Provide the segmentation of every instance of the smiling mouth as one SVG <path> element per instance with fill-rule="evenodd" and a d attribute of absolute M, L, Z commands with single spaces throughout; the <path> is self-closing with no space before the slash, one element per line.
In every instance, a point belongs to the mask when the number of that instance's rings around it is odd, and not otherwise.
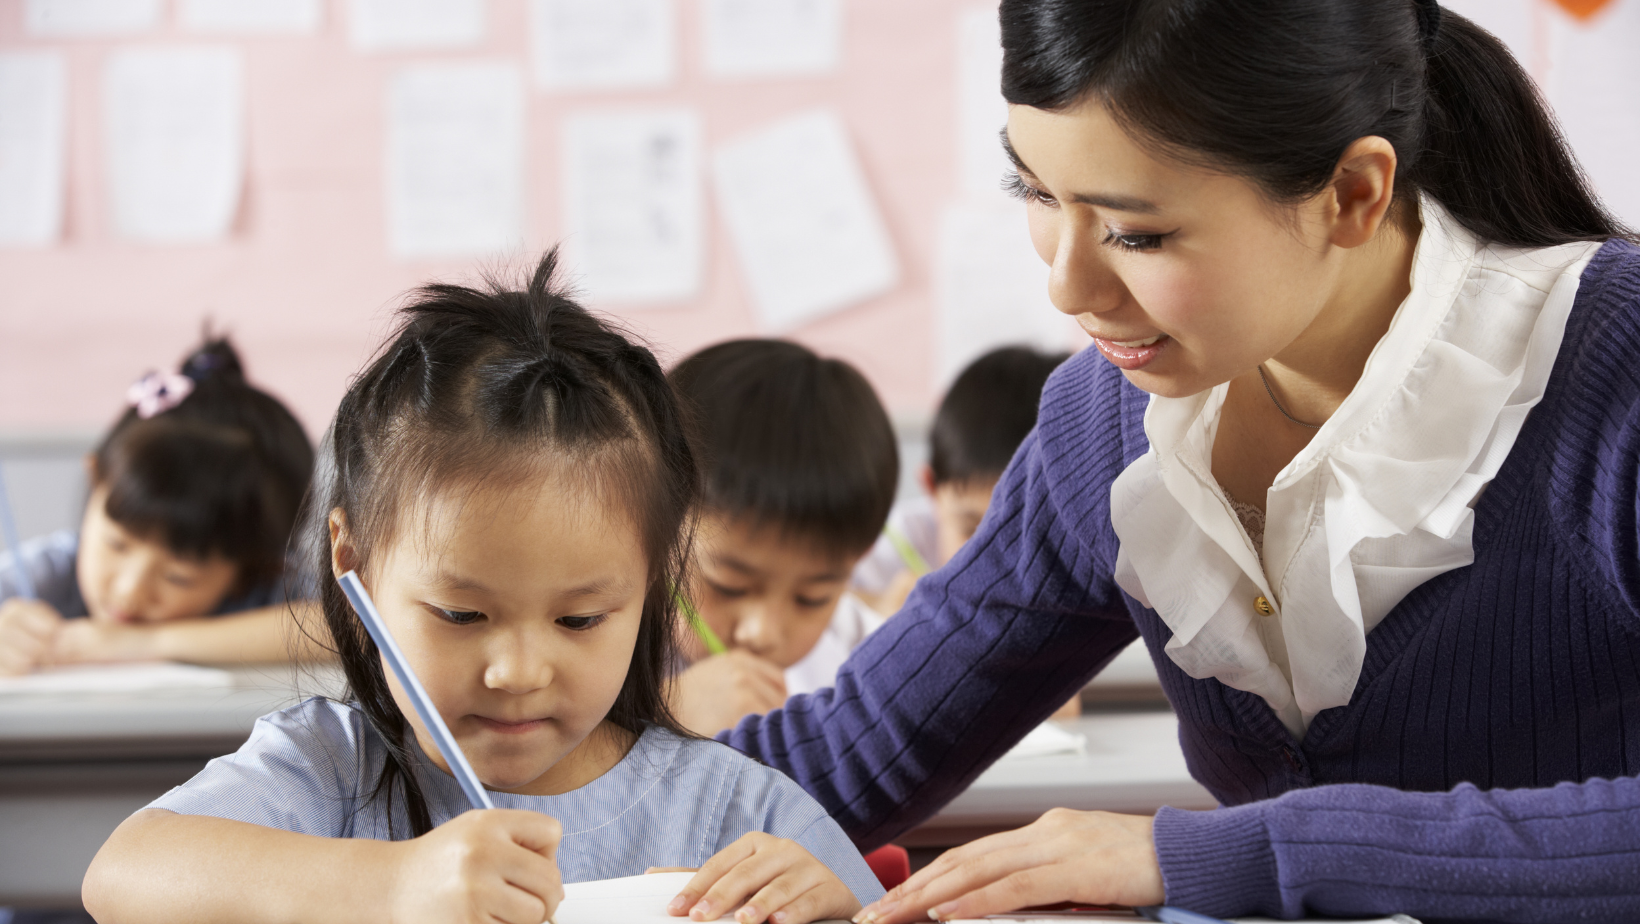
<path fill-rule="evenodd" d="M 1167 335 L 1159 334 L 1143 339 L 1126 341 L 1110 340 L 1107 338 L 1099 338 L 1122 348 L 1135 349 L 1149 346 L 1163 339 Z"/>

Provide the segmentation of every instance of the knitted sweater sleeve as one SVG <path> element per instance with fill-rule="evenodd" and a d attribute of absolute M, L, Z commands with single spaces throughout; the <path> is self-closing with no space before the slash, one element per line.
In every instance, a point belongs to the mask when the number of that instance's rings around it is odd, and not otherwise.
<path fill-rule="evenodd" d="M 745 719 L 722 737 L 732 746 L 787 773 L 824 806 L 863 851 L 872 849 L 934 814 L 1023 736 L 1079 690 L 1086 681 L 1138 635 L 1118 591 L 1108 579 L 1112 564 L 1078 537 L 1078 518 L 1108 515 L 1108 485 L 1094 512 L 1068 515 L 1052 495 L 1043 473 L 1048 453 L 1033 432 L 1003 476 L 979 532 L 947 566 L 919 581 L 903 609 L 856 649 L 840 671 L 833 688 L 790 698 L 783 709 Z M 1070 455 L 1100 469 L 1121 470 L 1120 446 L 1083 447 Z M 1094 478 L 1070 484 L 1098 484 Z"/>

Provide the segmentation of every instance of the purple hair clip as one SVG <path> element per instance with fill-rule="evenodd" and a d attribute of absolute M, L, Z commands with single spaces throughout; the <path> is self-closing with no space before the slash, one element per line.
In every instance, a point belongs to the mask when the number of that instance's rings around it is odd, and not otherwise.
<path fill-rule="evenodd" d="M 130 386 L 126 394 L 127 403 L 136 409 L 138 416 L 143 419 L 148 419 L 172 409 L 182 402 L 196 386 L 193 379 L 180 373 L 165 373 L 151 372 Z"/>

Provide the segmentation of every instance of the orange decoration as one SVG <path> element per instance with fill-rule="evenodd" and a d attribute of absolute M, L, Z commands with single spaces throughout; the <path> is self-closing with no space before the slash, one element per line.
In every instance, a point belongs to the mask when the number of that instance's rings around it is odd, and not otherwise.
<path fill-rule="evenodd" d="M 1556 4 L 1577 19 L 1584 21 L 1590 20 L 1606 7 L 1611 4 L 1613 0 L 1555 0 Z"/>

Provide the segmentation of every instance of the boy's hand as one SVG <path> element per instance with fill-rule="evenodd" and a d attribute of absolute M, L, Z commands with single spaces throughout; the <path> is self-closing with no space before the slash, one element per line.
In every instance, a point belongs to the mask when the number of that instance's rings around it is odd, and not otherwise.
<path fill-rule="evenodd" d="M 849 918 L 861 909 L 856 898 L 834 873 L 797 843 L 756 831 L 745 835 L 706 862 L 667 908 L 669 914 L 676 916 L 687 914 L 692 921 L 711 921 L 738 907 L 733 919 L 739 924 L 806 924 L 811 921 L 836 918 Z"/>
<path fill-rule="evenodd" d="M 671 693 L 671 710 L 685 727 L 698 734 L 710 736 L 733 726 L 746 715 L 763 713 L 783 705 L 787 697 L 783 670 L 772 662 L 741 649 L 734 649 L 724 654 L 711 656 L 692 665 L 674 677 Z"/>
<path fill-rule="evenodd" d="M 52 660 L 52 649 L 59 631 L 65 621 L 53 607 L 40 601 L 13 597 L 0 604 L 0 677 L 25 674 Z"/>
<path fill-rule="evenodd" d="M 557 820 L 533 811 L 494 809 L 469 811 L 422 836 L 396 845 L 402 848 L 393 878 L 389 919 L 395 922 L 426 922 L 432 924 L 541 924 L 553 914 L 565 895 L 555 857 L 562 831 Z"/>

